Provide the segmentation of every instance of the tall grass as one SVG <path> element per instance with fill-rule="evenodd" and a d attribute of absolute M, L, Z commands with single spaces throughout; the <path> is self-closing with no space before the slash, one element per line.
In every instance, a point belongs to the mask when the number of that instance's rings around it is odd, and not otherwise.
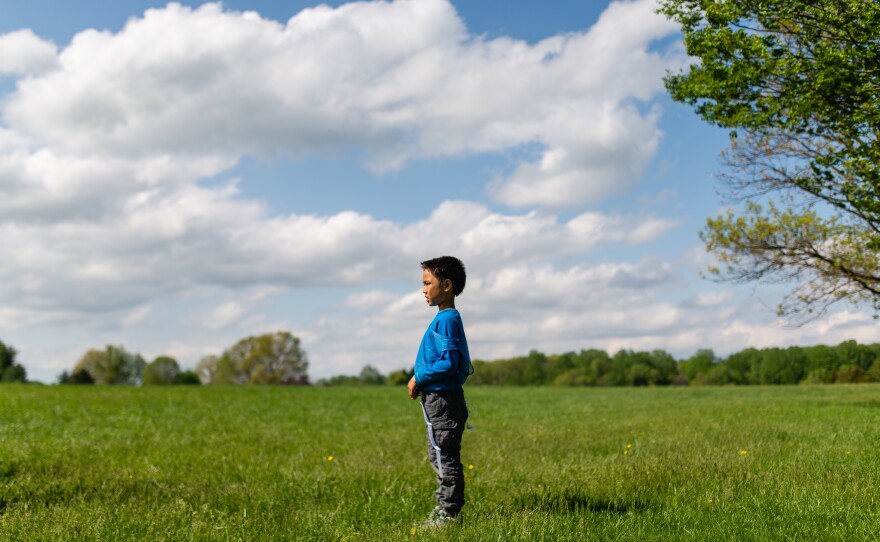
<path fill-rule="evenodd" d="M 0 386 L 0 540 L 743 540 L 876 540 L 880 520 L 879 385 L 853 386 L 722 388 L 572 389 L 545 388 L 472 388 L 467 391 L 473 429 L 465 433 L 463 456 L 467 469 L 467 501 L 462 524 L 439 532 L 411 528 L 431 510 L 434 485 L 426 458 L 422 414 L 401 388 L 341 388 L 201 387 L 161 388 Z"/>

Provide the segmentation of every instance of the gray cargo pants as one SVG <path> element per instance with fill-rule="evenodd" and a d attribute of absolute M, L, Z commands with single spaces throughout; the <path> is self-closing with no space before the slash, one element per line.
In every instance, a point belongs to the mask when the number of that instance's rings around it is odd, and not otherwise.
<path fill-rule="evenodd" d="M 427 426 L 428 452 L 429 460 L 437 475 L 438 488 L 435 492 L 435 497 L 440 507 L 450 516 L 457 516 L 464 504 L 464 475 L 461 460 L 461 442 L 468 414 L 463 392 L 441 391 L 422 392 L 422 406 Z"/>

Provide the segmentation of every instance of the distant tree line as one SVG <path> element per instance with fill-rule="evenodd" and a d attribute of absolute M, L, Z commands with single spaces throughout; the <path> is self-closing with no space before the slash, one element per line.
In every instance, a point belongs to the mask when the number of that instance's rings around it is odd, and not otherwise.
<path fill-rule="evenodd" d="M 371 365 L 367 365 L 363 367 L 358 375 L 338 375 L 323 379 L 319 379 L 316 384 L 322 386 L 336 386 L 393 385 L 406 385 L 407 383 L 414 374 L 412 370 L 402 369 L 393 371 L 387 375 L 383 375 L 380 371 Z"/>
<path fill-rule="evenodd" d="M 702 349 L 687 359 L 678 360 L 663 350 L 644 352 L 622 350 L 613 355 L 601 350 L 584 350 L 548 356 L 534 350 L 526 356 L 490 362 L 474 361 L 475 371 L 469 383 L 479 385 L 627 386 L 704 385 L 770 385 L 775 384 L 880 382 L 880 344 L 860 345 L 854 341 L 847 341 L 835 346 L 819 346 L 757 349 L 749 348 L 719 359 L 712 350 Z"/>
<path fill-rule="evenodd" d="M 474 360 L 474 374 L 468 379 L 468 385 L 513 386 L 621 386 L 754 385 L 880 382 L 880 344 L 861 345 L 854 341 L 847 341 L 835 346 L 819 346 L 757 349 L 748 348 L 724 358 L 717 357 L 711 349 L 701 349 L 689 358 L 678 360 L 663 350 L 644 351 L 622 350 L 612 355 L 603 350 L 593 349 L 549 355 L 534 350 L 525 356 L 489 361 Z M 331 386 L 346 385 L 405 385 L 413 373 L 407 369 L 397 370 L 384 377 L 374 367 L 366 366 L 358 376 L 337 376 L 317 381 L 319 385 Z"/>
<path fill-rule="evenodd" d="M 305 352 L 300 348 L 300 340 L 288 332 L 277 332 L 243 339 L 218 355 L 209 355 L 201 359 L 194 370 L 182 370 L 175 358 L 163 355 L 148 363 L 140 354 L 128 352 L 123 346 L 109 345 L 102 349 L 91 349 L 82 356 L 70 372 L 64 370 L 58 378 L 59 384 L 140 385 L 185 385 L 276 384 L 308 384 L 307 368 L 308 364 Z"/>
<path fill-rule="evenodd" d="M 592 349 L 548 355 L 533 349 L 528 355 L 492 361 L 474 360 L 474 371 L 468 385 L 511 386 L 617 386 L 758 385 L 880 382 L 880 344 L 861 345 L 851 339 L 838 345 L 757 349 L 747 348 L 723 358 L 708 349 L 702 349 L 686 359 L 677 359 L 663 350 L 643 351 L 621 350 L 612 355 L 603 350 Z M 140 354 L 130 353 L 117 344 L 87 351 L 70 372 L 65 371 L 57 378 L 60 384 L 145 385 L 200 384 L 211 385 L 256 384 L 309 385 L 307 357 L 298 338 L 283 331 L 242 339 L 219 355 L 204 356 L 194 370 L 182 370 L 174 358 L 162 355 L 147 363 Z M 399 369 L 385 375 L 372 365 L 367 365 L 356 375 L 339 375 L 317 380 L 317 386 L 340 386 L 405 385 L 413 375 L 412 368 Z M 17 349 L 0 342 L 0 382 L 26 382 L 26 369 L 16 361 Z"/>
<path fill-rule="evenodd" d="M 166 356 L 159 356 L 148 364 L 140 354 L 128 352 L 124 347 L 117 345 L 108 345 L 102 349 L 89 349 L 78 361 L 71 372 L 65 371 L 57 378 L 60 384 L 138 385 L 156 385 L 199 384 L 199 380 L 193 371 L 182 371 L 177 361 L 173 358 Z"/>

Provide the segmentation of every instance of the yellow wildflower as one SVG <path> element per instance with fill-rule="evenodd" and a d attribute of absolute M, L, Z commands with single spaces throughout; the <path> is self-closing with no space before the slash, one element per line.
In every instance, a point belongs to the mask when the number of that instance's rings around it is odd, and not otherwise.
<path fill-rule="evenodd" d="M 333 461 L 334 457 L 333 455 L 329 455 L 328 457 L 327 455 L 327 460 L 329 461 Z"/>

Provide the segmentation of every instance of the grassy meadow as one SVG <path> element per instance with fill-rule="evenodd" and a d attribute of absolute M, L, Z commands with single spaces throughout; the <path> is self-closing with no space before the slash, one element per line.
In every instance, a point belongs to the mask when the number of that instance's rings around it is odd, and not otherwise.
<path fill-rule="evenodd" d="M 401 388 L 154 387 L 150 388 L 0 385 L 0 540 L 481 540 L 769 540 L 876 540 L 880 529 L 880 384 L 831 386 L 708 388 L 468 388 L 472 429 L 465 433 L 463 456 L 467 471 L 467 502 L 463 524 L 438 532 L 411 529 L 434 506 L 432 472 L 426 460 L 422 414 Z"/>

